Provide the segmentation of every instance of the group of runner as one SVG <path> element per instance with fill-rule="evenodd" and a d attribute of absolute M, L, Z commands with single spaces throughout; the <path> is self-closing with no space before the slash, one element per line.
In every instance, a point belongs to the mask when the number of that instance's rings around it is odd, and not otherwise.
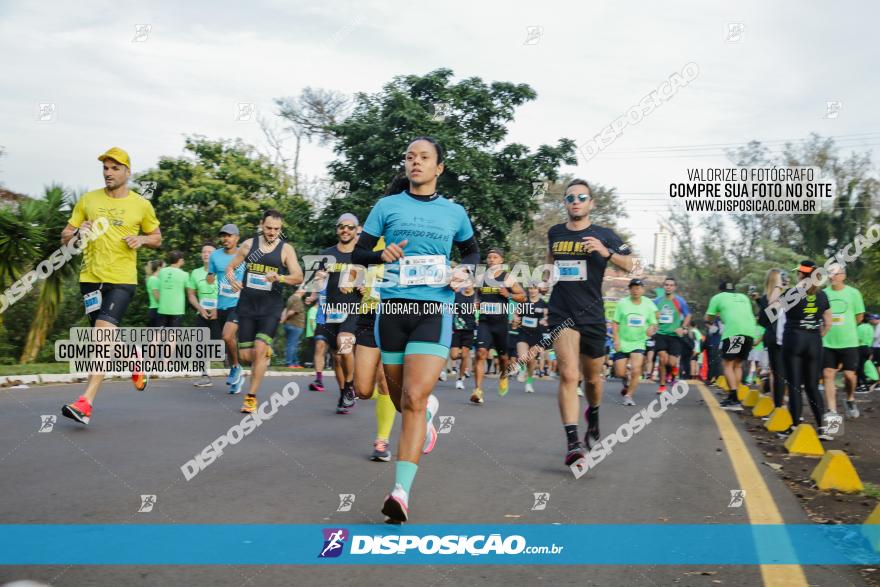
<path fill-rule="evenodd" d="M 199 325 L 210 326 L 226 341 L 229 393 L 240 393 L 245 383 L 243 364 L 251 364 L 250 384 L 241 412 L 254 412 L 259 388 L 270 361 L 273 340 L 285 307 L 281 285 L 301 285 L 318 308 L 312 391 L 324 392 L 324 358 L 329 350 L 339 389 L 336 412 L 346 415 L 359 400 L 375 400 L 376 428 L 372 459 L 390 461 L 389 439 L 396 412 L 402 414 L 394 482 L 381 510 L 392 523 L 407 521 L 412 487 L 422 455 L 432 451 L 438 436 L 432 421 L 440 406 L 433 388 L 445 375 L 448 361 L 460 361 L 455 388 L 463 390 L 472 346 L 476 346 L 472 403 L 483 404 L 486 363 L 493 349 L 499 360 L 498 394 L 507 395 L 510 376 L 521 371 L 529 394 L 538 359 L 557 362 L 559 411 L 566 444 L 564 463 L 570 467 L 600 441 L 599 418 L 608 348 L 602 282 L 609 263 L 627 272 L 633 269 L 631 250 L 613 230 L 593 224 L 589 215 L 598 204 L 587 182 L 576 178 L 566 186 L 563 198 L 567 219 L 548 230 L 547 266 L 551 267 L 541 279 L 521 284 L 506 270 L 501 249 L 489 249 L 485 276 L 475 274 L 482 257 L 466 209 L 437 193 L 437 180 L 444 171 L 444 149 L 434 138 L 418 136 L 406 146 L 404 173 L 393 179 L 362 225 L 354 214 L 344 213 L 336 221 L 336 242 L 301 269 L 294 248 L 282 238 L 283 218 L 276 210 L 265 211 L 257 233 L 242 240 L 237 226 L 228 223 L 218 230 L 221 249 L 202 251 L 203 266 L 188 276 L 189 302 L 199 312 Z M 128 154 L 115 147 L 101 155 L 106 188 L 85 194 L 77 203 L 61 239 L 67 242 L 101 216 L 112 215 L 110 231 L 88 245 L 80 278 L 86 311 L 93 327 L 116 328 L 137 287 L 136 248 L 161 246 L 159 223 L 149 201 L 127 188 L 131 166 Z M 647 299 L 641 279 L 629 281 L 629 295 L 617 303 L 611 322 L 614 373 L 623 380 L 623 404 L 635 405 L 633 394 L 652 361 L 643 361 L 652 344 L 659 363 L 659 394 L 679 376 L 685 338 L 690 335 L 692 315 L 673 278 L 667 278 L 656 300 Z M 847 310 L 830 315 L 830 295 L 811 291 L 787 314 L 782 345 L 793 350 L 785 365 L 789 386 L 809 380 L 798 375 L 819 365 L 815 334 L 858 323 L 864 310 L 851 288 L 833 286 L 835 300 L 845 300 Z M 725 375 L 733 391 L 742 380 L 742 363 L 748 356 L 758 327 L 749 299 L 725 282 L 709 303 L 705 322 L 723 321 L 722 357 Z M 152 264 L 146 287 L 157 303 L 151 325 L 177 325 L 180 321 L 163 317 L 163 278 L 180 281 L 178 276 Z M 63 414 L 86 425 L 104 375 L 91 374 L 84 395 L 62 409 Z M 848 334 L 830 337 L 826 363 L 826 395 L 836 366 L 852 367 Z M 146 372 L 132 374 L 136 389 L 143 390 L 148 380 Z M 768 343 L 774 375 L 782 373 L 778 358 Z M 581 395 L 585 397 L 585 435 L 580 436 Z M 722 407 L 737 409 L 735 390 Z M 797 409 L 796 393 L 789 393 L 794 416 Z M 452 248 L 459 250 L 460 262 L 452 263 Z M 766 298 L 772 303 L 778 295 L 774 286 Z M 818 398 L 808 389 L 811 405 Z M 171 255 L 169 266 L 180 262 Z"/>

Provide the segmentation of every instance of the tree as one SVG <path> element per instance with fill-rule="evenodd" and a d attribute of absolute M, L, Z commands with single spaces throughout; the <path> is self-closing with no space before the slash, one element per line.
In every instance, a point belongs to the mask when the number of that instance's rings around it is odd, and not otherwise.
<path fill-rule="evenodd" d="M 334 180 L 348 186 L 349 193 L 332 197 L 318 219 L 317 242 L 325 243 L 334 240 L 334 222 L 340 213 L 348 211 L 364 218 L 402 164 L 404 149 L 411 139 L 420 135 L 432 135 L 447 149 L 446 170 L 437 186 L 439 192 L 461 204 L 469 211 L 481 247 L 504 246 L 517 222 L 530 229 L 538 204 L 532 193 L 532 181 L 556 180 L 559 164 L 576 164 L 574 140 L 560 138 L 555 146 L 541 145 L 534 152 L 518 143 L 502 144 L 517 107 L 536 98 L 536 93 L 528 85 L 499 82 L 488 84 L 475 77 L 452 83 L 452 70 L 439 69 L 424 76 L 412 75 L 396 77 L 375 94 L 358 93 L 355 97 L 352 113 L 341 121 L 321 127 L 332 140 L 339 159 L 328 165 Z"/>
<path fill-rule="evenodd" d="M 74 258 L 54 271 L 45 280 L 40 278 L 36 309 L 31 322 L 20 359 L 21 364 L 35 361 L 46 340 L 47 334 L 54 323 L 63 298 L 64 282 L 76 274 L 80 265 Z M 44 199 L 27 200 L 21 204 L 22 216 L 40 228 L 42 235 L 39 241 L 37 256 L 38 260 L 48 259 L 60 246 L 59 235 L 66 226 L 76 198 L 67 192 L 61 185 L 53 184 L 45 188 Z"/>

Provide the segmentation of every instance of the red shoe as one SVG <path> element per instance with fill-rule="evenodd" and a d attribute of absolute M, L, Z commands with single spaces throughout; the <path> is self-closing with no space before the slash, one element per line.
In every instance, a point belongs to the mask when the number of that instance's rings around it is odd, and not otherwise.
<path fill-rule="evenodd" d="M 90 420 L 92 409 L 91 405 L 84 396 L 80 396 L 74 403 L 63 406 L 61 411 L 63 415 L 76 421 L 83 424 L 88 424 Z"/>
<path fill-rule="evenodd" d="M 657 390 L 657 394 L 661 394 L 666 392 L 666 386 L 664 385 L 660 385 Z"/>
<path fill-rule="evenodd" d="M 149 379 L 146 373 L 141 370 L 141 366 L 138 362 L 135 367 L 135 370 L 132 372 L 131 379 L 134 386 L 137 391 L 143 391 L 146 387 Z M 136 350 L 137 357 L 141 358 L 140 352 Z"/>

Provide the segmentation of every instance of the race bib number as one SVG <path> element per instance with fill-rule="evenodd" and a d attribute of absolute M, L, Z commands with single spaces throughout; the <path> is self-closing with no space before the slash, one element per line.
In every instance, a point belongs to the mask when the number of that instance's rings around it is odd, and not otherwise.
<path fill-rule="evenodd" d="M 201 307 L 206 310 L 216 309 L 218 305 L 218 300 L 215 298 L 204 298 L 199 301 Z"/>
<path fill-rule="evenodd" d="M 97 290 L 84 295 L 83 297 L 85 309 L 86 314 L 99 310 L 102 304 L 102 296 L 100 290 Z"/>
<path fill-rule="evenodd" d="M 664 324 L 669 324 L 673 323 L 673 314 L 671 310 L 666 306 L 659 316 L 659 323 Z"/>
<path fill-rule="evenodd" d="M 240 291 L 235 291 L 229 283 L 225 282 L 220 284 L 219 291 L 220 295 L 225 296 L 223 297 L 238 298 L 240 295 Z"/>
<path fill-rule="evenodd" d="M 645 325 L 645 321 L 643 316 L 639 315 L 630 315 L 627 319 L 627 324 L 629 327 L 636 328 L 641 327 Z"/>
<path fill-rule="evenodd" d="M 832 325 L 839 326 L 844 324 L 845 322 L 845 315 L 843 314 L 832 314 Z"/>
<path fill-rule="evenodd" d="M 416 255 L 414 256 L 406 256 L 400 259 L 400 284 L 405 286 L 424 285 L 441 285 L 445 283 L 446 265 L 446 258 L 442 255 Z"/>
<path fill-rule="evenodd" d="M 264 274 L 248 273 L 246 287 L 258 290 L 269 291 L 272 289 L 272 284 L 267 280 Z"/>
<path fill-rule="evenodd" d="M 586 260 L 560 260 L 555 261 L 555 265 L 559 272 L 559 281 L 585 281 L 587 278 L 587 269 Z"/>
<path fill-rule="evenodd" d="M 480 310 L 481 314 L 492 315 L 498 315 L 502 314 L 502 305 L 500 302 L 490 303 L 486 303 L 484 302 L 480 304 Z"/>
<path fill-rule="evenodd" d="M 528 328 L 537 328 L 538 324 L 538 318 L 534 317 L 522 317 L 522 326 Z"/>
<path fill-rule="evenodd" d="M 331 311 L 326 314 L 326 323 L 342 323 L 347 319 L 348 315 L 347 313 L 336 311 Z"/>

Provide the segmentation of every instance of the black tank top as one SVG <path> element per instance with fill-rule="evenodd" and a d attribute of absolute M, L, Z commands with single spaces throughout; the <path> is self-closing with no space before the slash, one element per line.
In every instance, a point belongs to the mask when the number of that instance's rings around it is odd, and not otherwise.
<path fill-rule="evenodd" d="M 506 322 L 508 318 L 508 299 L 499 293 L 501 288 L 508 275 L 506 271 L 502 271 L 490 281 L 488 274 L 484 277 L 484 285 L 476 289 L 480 305 L 480 322 Z"/>
<path fill-rule="evenodd" d="M 282 252 L 285 241 L 279 238 L 272 252 L 264 252 L 259 249 L 260 238 L 255 235 L 250 251 L 245 260 L 245 271 L 242 282 L 243 288 L 237 307 L 239 315 L 252 316 L 269 314 L 283 310 L 284 302 L 282 294 L 282 285 L 280 281 L 268 282 L 264 276 L 271 271 L 284 276 L 287 272 L 282 262 Z"/>

